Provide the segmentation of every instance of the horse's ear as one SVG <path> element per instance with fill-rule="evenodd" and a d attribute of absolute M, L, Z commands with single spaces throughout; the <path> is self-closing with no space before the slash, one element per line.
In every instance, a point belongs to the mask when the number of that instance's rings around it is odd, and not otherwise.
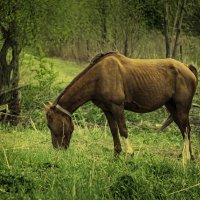
<path fill-rule="evenodd" d="M 49 101 L 47 102 L 49 103 L 45 104 L 43 102 L 44 110 L 47 112 L 53 105 L 53 103 Z"/>
<path fill-rule="evenodd" d="M 44 107 L 44 110 L 47 112 L 49 110 L 50 106 L 43 103 Z"/>
<path fill-rule="evenodd" d="M 48 103 L 50 107 L 53 106 L 53 103 L 49 101 L 48 102 Z"/>

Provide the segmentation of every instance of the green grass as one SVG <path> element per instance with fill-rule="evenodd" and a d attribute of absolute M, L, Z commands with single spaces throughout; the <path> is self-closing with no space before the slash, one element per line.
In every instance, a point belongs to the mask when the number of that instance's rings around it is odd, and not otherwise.
<path fill-rule="evenodd" d="M 124 153 L 118 157 L 113 157 L 113 144 L 111 135 L 107 127 L 95 126 L 91 128 L 76 126 L 70 147 L 67 151 L 59 151 L 52 148 L 49 131 L 34 131 L 30 129 L 14 128 L 1 127 L 0 139 L 0 199 L 200 199 L 200 191 L 199 186 L 188 188 L 200 183 L 200 169 L 199 158 L 194 162 L 190 163 L 184 168 L 179 157 L 181 150 L 181 137 L 176 128 L 173 127 L 164 133 L 157 133 L 155 129 L 150 129 L 148 132 L 140 128 L 136 132 L 133 128 L 129 128 L 131 142 L 135 152 L 134 157 L 126 157 Z M 193 135 L 193 148 L 196 154 L 199 152 L 197 139 Z M 185 189 L 179 192 L 177 191 Z"/>
<path fill-rule="evenodd" d="M 182 162 L 179 156 L 182 149 L 182 138 L 179 130 L 173 124 L 164 132 L 158 133 L 156 127 L 168 116 L 163 109 L 147 114 L 139 114 L 126 112 L 126 116 L 129 133 L 129 138 L 134 150 L 134 156 L 126 157 L 123 152 L 119 157 L 114 157 L 113 150 L 113 141 L 104 116 L 96 107 L 89 103 L 79 109 L 74 113 L 73 118 L 76 125 L 70 147 L 67 151 L 60 151 L 52 149 L 50 134 L 46 126 L 45 115 L 41 108 L 43 102 L 49 100 L 49 94 L 52 99 L 56 97 L 58 91 L 63 90 L 65 87 L 83 68 L 73 63 L 61 60 L 45 58 L 39 59 L 30 55 L 24 54 L 21 63 L 21 83 L 31 84 L 31 87 L 22 91 L 23 99 L 22 98 L 23 108 L 29 109 L 34 112 L 29 116 L 23 109 L 22 113 L 24 117 L 18 127 L 10 127 L 0 124 L 0 199 L 45 199 L 55 200 L 62 199 L 93 199 L 139 199 L 143 200 L 154 199 L 200 199 L 200 143 L 197 133 L 192 132 L 192 141 L 193 149 L 196 160 L 183 167 Z M 38 80 L 34 78 L 36 69 L 42 64 L 49 67 L 52 66 L 57 73 L 57 77 L 54 85 L 59 86 L 59 90 L 53 87 L 51 93 L 47 94 L 38 85 Z M 198 103 L 198 97 L 195 101 Z M 27 106 L 33 104 L 33 106 Z"/>

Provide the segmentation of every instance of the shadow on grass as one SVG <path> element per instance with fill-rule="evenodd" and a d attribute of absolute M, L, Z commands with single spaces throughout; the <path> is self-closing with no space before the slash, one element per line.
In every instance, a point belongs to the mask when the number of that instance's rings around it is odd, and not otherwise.
<path fill-rule="evenodd" d="M 14 174 L 2 172 L 0 174 L 0 184 L 1 192 L 6 193 L 22 193 L 20 192 L 27 193 L 32 193 L 35 187 L 35 186 L 34 182 L 27 177 L 24 176 L 20 174 Z"/>

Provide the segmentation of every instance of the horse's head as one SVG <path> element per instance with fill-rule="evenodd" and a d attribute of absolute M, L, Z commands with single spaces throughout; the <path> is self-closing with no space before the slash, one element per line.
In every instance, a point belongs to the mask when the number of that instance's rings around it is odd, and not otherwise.
<path fill-rule="evenodd" d="M 67 149 L 67 148 L 69 145 L 73 130 L 74 130 L 74 126 L 72 122 L 71 117 L 59 110 L 55 105 L 49 104 L 50 105 L 45 105 L 46 114 L 47 120 L 47 124 L 51 132 L 52 143 L 54 148 L 63 148 Z"/>

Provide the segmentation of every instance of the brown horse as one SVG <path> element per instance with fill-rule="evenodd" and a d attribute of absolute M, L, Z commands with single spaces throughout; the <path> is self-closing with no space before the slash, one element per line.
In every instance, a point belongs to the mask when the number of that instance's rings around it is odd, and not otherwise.
<path fill-rule="evenodd" d="M 195 93 L 197 80 L 195 76 L 188 67 L 180 62 L 173 59 L 131 59 L 114 52 L 102 54 L 95 57 L 89 66 L 72 81 L 58 97 L 56 101 L 51 105 L 46 105 L 48 126 L 51 131 L 52 143 L 55 148 L 61 147 L 68 148 L 74 127 L 71 118 L 72 113 L 86 102 L 91 101 L 97 106 L 101 108 L 107 119 L 114 141 L 114 153 L 121 153 L 121 145 L 118 133 L 125 139 L 126 148 L 126 152 L 132 153 L 132 149 L 128 141 L 128 132 L 126 126 L 124 114 L 124 109 L 140 113 L 145 113 L 153 111 L 165 105 L 173 120 L 179 128 L 183 137 L 188 144 L 185 150 L 188 159 L 192 158 L 192 153 L 190 139 L 190 132 L 189 113 L 191 106 L 193 97 Z"/>

